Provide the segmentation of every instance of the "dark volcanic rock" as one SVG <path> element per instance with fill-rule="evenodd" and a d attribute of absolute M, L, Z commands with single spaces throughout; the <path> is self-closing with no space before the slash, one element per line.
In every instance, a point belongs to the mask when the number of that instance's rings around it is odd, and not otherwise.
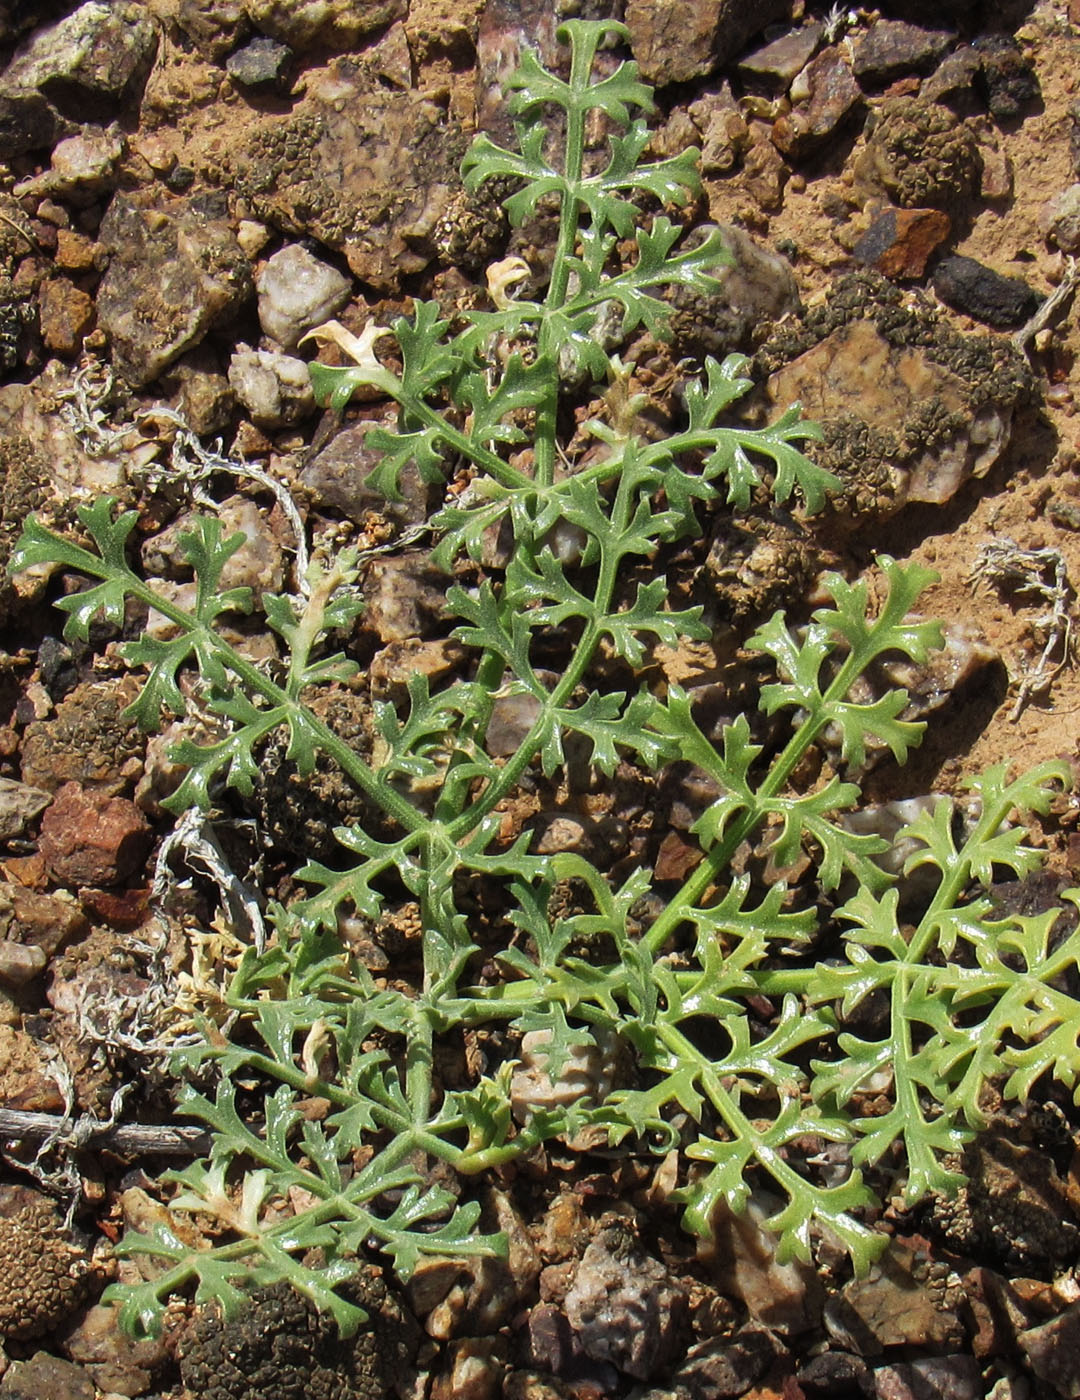
<path fill-rule="evenodd" d="M 980 58 L 980 72 L 976 84 L 984 93 L 991 115 L 998 119 L 1014 119 L 1041 97 L 1038 79 L 1032 66 L 1012 36 L 1002 34 L 989 34 L 976 39 L 971 46 Z"/>
<path fill-rule="evenodd" d="M 950 255 L 937 264 L 932 280 L 934 291 L 947 305 L 999 330 L 1014 329 L 1028 320 L 1038 307 L 1041 299 L 1023 280 L 1005 276 L 969 257 Z"/>

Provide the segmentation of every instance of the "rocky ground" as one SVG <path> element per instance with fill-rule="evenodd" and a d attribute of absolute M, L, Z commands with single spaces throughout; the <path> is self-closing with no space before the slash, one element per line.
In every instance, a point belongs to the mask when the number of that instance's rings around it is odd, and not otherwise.
<path fill-rule="evenodd" d="M 948 621 L 949 651 L 923 689 L 931 732 L 911 767 L 871 775 L 874 799 L 950 791 L 989 762 L 1077 756 L 1076 586 L 1080 585 L 1080 456 L 1074 398 L 1079 333 L 1072 301 L 1080 239 L 1080 4 L 899 0 L 872 11 L 779 0 L 744 7 L 718 0 L 263 0 L 2 0 L 0 31 L 0 564 L 31 510 L 65 525 L 74 505 L 110 491 L 137 507 L 144 569 L 179 592 L 177 523 L 203 497 L 248 538 L 231 581 L 280 592 L 291 568 L 295 502 L 317 541 L 392 547 L 369 557 L 360 641 L 374 693 L 393 696 L 416 668 L 449 675 L 459 658 L 443 627 L 444 586 L 415 534 L 433 505 L 419 486 L 392 508 L 363 486 L 366 433 L 386 407 L 367 404 L 344 418 L 316 409 L 298 342 L 331 315 L 355 331 L 423 296 L 467 306 L 489 263 L 513 251 L 543 269 L 543 221 L 512 235 L 496 202 L 464 193 L 456 169 L 474 130 L 509 131 L 500 85 L 527 41 L 553 59 L 558 17 L 620 15 L 660 108 L 654 155 L 700 146 L 705 187 L 698 214 L 723 226 L 736 260 L 720 297 L 677 301 L 670 347 L 637 345 L 632 356 L 661 422 L 684 357 L 740 350 L 753 356 L 758 420 L 797 398 L 826 431 L 814 453 L 844 479 L 843 492 L 813 521 L 775 513 L 715 529 L 693 561 L 692 588 L 716 624 L 716 646 L 689 646 L 663 659 L 670 680 L 708 684 L 730 639 L 781 606 L 804 609 L 824 566 L 857 573 L 879 550 L 938 569 L 925 611 Z M 860 1283 L 776 1263 L 752 1213 L 699 1255 L 660 1208 L 665 1188 L 648 1163 L 551 1150 L 546 1175 L 488 1184 L 487 1210 L 512 1237 L 509 1265 L 425 1270 L 403 1299 L 370 1280 L 375 1331 L 348 1347 L 291 1296 L 269 1295 L 231 1331 L 182 1309 L 162 1343 L 129 1343 L 96 1297 L 118 1267 L 109 1244 L 162 1209 L 152 1177 L 187 1144 L 165 1126 L 140 1138 L 137 1120 L 165 1123 L 170 1093 L 160 1048 L 234 954 L 223 924 L 210 922 L 225 863 L 197 829 L 171 839 L 186 881 L 163 913 L 154 881 L 172 824 L 159 803 L 177 780 L 162 739 L 141 737 L 121 716 L 137 687 L 110 648 L 66 645 L 43 576 L 0 584 L 0 1133 L 8 1134 L 0 1190 L 0 1326 L 10 1359 L 0 1400 L 89 1400 L 105 1396 L 404 1396 L 440 1400 L 709 1400 L 713 1397 L 1048 1400 L 1080 1394 L 1080 1116 L 1063 1093 L 1002 1111 L 963 1163 L 971 1182 L 958 1200 L 880 1222 L 895 1237 L 880 1267 Z M 268 884 L 285 878 L 288 852 L 326 855 L 328 808 L 347 819 L 350 796 L 327 774 L 309 795 L 265 781 L 244 817 Z M 1052 821 L 1053 893 L 1080 870 L 1077 804 L 1066 795 Z M 328 701 L 330 722 L 365 741 L 365 716 L 342 695 Z M 285 1358 L 269 1390 L 258 1368 L 269 1351 Z M 77 1198 L 73 1235 L 58 1214 Z M 655 858 L 679 862 L 678 837 Z"/>

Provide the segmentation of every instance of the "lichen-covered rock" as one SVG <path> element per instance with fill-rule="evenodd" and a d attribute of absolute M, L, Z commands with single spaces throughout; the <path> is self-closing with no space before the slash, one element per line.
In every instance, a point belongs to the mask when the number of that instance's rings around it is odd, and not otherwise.
<path fill-rule="evenodd" d="M 790 266 L 781 256 L 764 247 L 735 225 L 719 225 L 731 262 L 714 268 L 712 274 L 720 284 L 720 291 L 707 295 L 676 286 L 667 293 L 675 309 L 669 326 L 672 341 L 677 355 L 712 356 L 720 358 L 734 349 L 750 349 L 755 330 L 761 337 L 764 327 L 799 308 L 798 286 Z"/>
<path fill-rule="evenodd" d="M 948 207 L 964 200 L 978 188 L 980 165 L 978 146 L 972 131 L 944 106 L 911 97 L 898 97 L 885 102 L 865 150 L 856 162 L 856 178 L 861 184 L 880 187 L 903 207 Z"/>
<path fill-rule="evenodd" d="M 218 63 L 235 47 L 247 28 L 247 18 L 242 0 L 176 0 L 175 23 L 191 41 L 202 56 Z"/>
<path fill-rule="evenodd" d="M 9 1216 L 0 1217 L 0 1336 L 17 1341 L 37 1337 L 52 1329 L 84 1300 L 94 1276 L 85 1251 L 66 1240 L 57 1212 L 45 1197 L 35 1195 Z"/>
<path fill-rule="evenodd" d="M 98 323 L 109 334 L 115 366 L 126 380 L 137 387 L 149 383 L 184 352 L 199 343 L 211 327 L 240 308 L 253 291 L 250 265 L 227 222 L 225 201 L 216 195 L 191 200 L 169 196 L 153 188 L 115 195 L 101 226 L 100 239 L 112 256 L 97 294 Z"/>
<path fill-rule="evenodd" d="M 90 1377 L 82 1367 L 44 1351 L 39 1351 L 26 1362 L 15 1362 L 5 1374 L 0 1386 L 0 1400 L 95 1400 L 95 1387 Z"/>
<path fill-rule="evenodd" d="M 419 1343 L 419 1328 L 396 1294 L 388 1288 L 377 1269 L 364 1270 L 346 1291 L 369 1313 L 369 1324 L 350 1339 L 339 1338 L 335 1323 L 286 1283 L 253 1291 L 248 1310 L 233 1322 L 223 1322 L 215 1308 L 205 1308 L 181 1350 L 181 1373 L 188 1392 L 202 1400 L 362 1400 L 383 1400 L 405 1382 Z"/>
<path fill-rule="evenodd" d="M 366 0 L 358 5 L 357 0 L 244 0 L 245 9 L 252 24 L 260 31 L 298 51 L 320 46 L 342 51 L 354 50 L 369 36 L 406 16 L 408 9 L 407 0 Z"/>
<path fill-rule="evenodd" d="M 134 676 L 80 683 L 59 702 L 54 713 L 45 719 L 32 721 L 24 732 L 20 755 L 23 781 L 53 793 L 64 782 L 76 782 L 111 796 L 130 791 L 140 771 L 145 740 L 134 723 L 123 717 L 123 710 L 136 699 L 140 686 Z"/>
<path fill-rule="evenodd" d="M 397 290 L 403 276 L 423 270 L 437 253 L 436 234 L 461 185 L 458 168 L 468 140 L 459 124 L 438 104 L 414 91 L 390 91 L 373 83 L 357 60 L 342 57 L 310 73 L 303 102 L 288 117 L 262 121 L 244 150 L 233 159 L 238 187 L 258 217 L 290 233 L 310 236 L 345 255 L 352 273 L 379 291 Z"/>

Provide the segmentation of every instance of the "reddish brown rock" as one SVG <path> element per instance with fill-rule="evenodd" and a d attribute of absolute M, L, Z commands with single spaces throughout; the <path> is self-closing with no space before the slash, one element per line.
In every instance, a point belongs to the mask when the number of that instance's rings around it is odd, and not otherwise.
<path fill-rule="evenodd" d="M 625 21 L 630 31 L 631 48 L 646 80 L 661 86 L 705 76 L 736 55 L 755 34 L 788 13 L 787 0 L 760 0 L 755 6 L 746 6 L 739 0 L 694 0 L 674 6 L 669 0 L 627 0 Z"/>
<path fill-rule="evenodd" d="M 1057 1393 L 1072 1400 L 1080 1396 L 1080 1304 L 1075 1304 L 1049 1322 L 1020 1333 L 1018 1340 L 1031 1368 L 1039 1378 L 1055 1388 Z"/>
<path fill-rule="evenodd" d="M 82 788 L 76 783 L 66 783 L 59 791 L 42 818 L 40 848 L 50 872 L 58 882 L 69 885 L 107 886 L 119 883 L 135 871 L 148 850 L 151 836 L 146 821 L 131 801 Z"/>
<path fill-rule="evenodd" d="M 95 316 L 94 302 L 90 296 L 65 278 L 54 278 L 45 283 L 40 294 L 40 326 L 43 341 L 47 349 L 61 356 L 70 357 L 77 354 L 85 337 L 93 327 Z"/>
<path fill-rule="evenodd" d="M 894 280 L 916 280 L 923 277 L 928 260 L 949 235 L 952 221 L 943 211 L 928 209 L 888 209 L 877 217 L 855 245 L 853 252 L 856 259 Z"/>

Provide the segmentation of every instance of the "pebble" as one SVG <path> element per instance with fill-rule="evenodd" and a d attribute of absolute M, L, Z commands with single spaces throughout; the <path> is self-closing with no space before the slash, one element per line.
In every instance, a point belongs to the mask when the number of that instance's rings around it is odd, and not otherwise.
<path fill-rule="evenodd" d="M 431 489 L 422 481 L 414 464 L 407 464 L 399 479 L 402 501 L 391 501 L 366 484 L 366 478 L 379 462 L 381 454 L 366 446 L 367 435 L 375 426 L 392 427 L 397 409 L 382 419 L 361 421 L 341 428 L 300 472 L 300 484 L 318 506 L 336 511 L 354 523 L 363 524 L 374 511 L 403 528 L 419 524 L 428 518 Z"/>
<path fill-rule="evenodd" d="M 984 1392 L 979 1364 L 974 1357 L 966 1355 L 950 1355 L 938 1357 L 920 1358 L 909 1363 L 899 1362 L 876 1368 L 873 1374 L 876 1400 L 922 1400 L 932 1396 L 934 1400 L 982 1400 Z"/>
<path fill-rule="evenodd" d="M 176 0 L 175 24 L 191 41 L 201 55 L 212 62 L 218 63 L 232 51 L 247 27 L 247 19 L 243 0 Z"/>
<path fill-rule="evenodd" d="M 112 113 L 122 102 L 134 100 L 141 90 L 157 52 L 158 30 L 144 6 L 133 0 L 89 0 L 67 16 L 37 30 L 7 66 L 1 82 L 6 93 L 38 92 L 65 116 L 80 123 L 94 117 L 103 108 Z"/>
<path fill-rule="evenodd" d="M 111 1306 L 98 1304 L 87 1309 L 72 1328 L 62 1335 L 62 1345 L 69 1358 L 84 1367 L 99 1390 L 125 1397 L 138 1397 L 150 1390 L 153 1376 L 168 1360 L 168 1352 L 162 1339 L 134 1339 L 120 1327 L 118 1310 Z"/>
<path fill-rule="evenodd" d="M 50 873 L 61 884 L 76 886 L 108 886 L 117 884 L 136 871 L 148 851 L 151 837 L 146 820 L 130 800 L 86 789 L 75 783 L 65 783 L 42 817 L 40 849 Z"/>
<path fill-rule="evenodd" d="M 1049 242 L 1068 255 L 1080 252 L 1080 183 L 1073 183 L 1040 209 L 1040 223 Z"/>
<path fill-rule="evenodd" d="M 1018 117 L 1041 97 L 1038 80 L 1033 67 L 1012 35 L 1002 33 L 983 34 L 973 42 L 972 47 L 980 59 L 980 70 L 976 85 L 984 93 L 991 115 L 999 121 L 1009 121 Z"/>
<path fill-rule="evenodd" d="M 1048 1322 L 1019 1333 L 1017 1341 L 1032 1371 L 1059 1394 L 1072 1400 L 1080 1395 L 1080 1302 L 1070 1307 Z"/>
<path fill-rule="evenodd" d="M 824 25 L 818 21 L 789 32 L 753 51 L 739 62 L 739 72 L 749 79 L 759 78 L 777 88 L 785 88 L 813 57 L 824 31 Z"/>
<path fill-rule="evenodd" d="M 923 1278 L 916 1278 L 916 1270 L 923 1268 L 923 1260 L 912 1250 L 894 1243 L 863 1279 L 855 1279 L 825 1302 L 824 1317 L 828 1333 L 843 1349 L 864 1357 L 878 1357 L 887 1347 L 908 1346 L 944 1351 L 962 1346 L 966 1339 L 964 1329 L 954 1310 L 948 1304 L 943 1290 L 936 1301 Z"/>
<path fill-rule="evenodd" d="M 856 260 L 895 280 L 920 280 L 923 276 L 929 259 L 948 237 L 951 230 L 951 219 L 942 211 L 931 209 L 898 209 L 888 208 L 877 217 L 851 250 Z"/>
<path fill-rule="evenodd" d="M 997 330 L 1014 329 L 1024 324 L 1037 310 L 1041 299 L 1027 283 L 1018 278 L 1008 277 L 971 258 L 959 255 L 951 255 L 938 262 L 932 277 L 932 286 L 938 297 L 950 307 L 985 323 Z"/>
<path fill-rule="evenodd" d="M 823 1292 L 813 1267 L 796 1260 L 780 1263 L 776 1257 L 777 1235 L 765 1227 L 765 1221 L 783 1207 L 781 1202 L 759 1191 L 752 1196 L 745 1211 L 737 1214 L 721 1207 L 714 1222 L 715 1248 L 711 1253 L 716 1283 L 722 1290 L 742 1303 L 753 1321 L 780 1335 L 798 1335 L 820 1326 Z"/>
<path fill-rule="evenodd" d="M 407 0 L 366 0 L 362 5 L 353 0 L 245 0 L 245 11 L 255 28 L 300 52 L 318 46 L 343 51 L 355 49 L 369 36 L 406 17 L 408 10 Z"/>
<path fill-rule="evenodd" d="M 315 411 L 315 401 L 305 361 L 277 352 L 253 349 L 241 343 L 230 359 L 228 377 L 231 388 L 250 415 L 256 426 L 270 430 L 298 423 Z"/>
<path fill-rule="evenodd" d="M 844 1351 L 830 1350 L 813 1357 L 797 1373 L 796 1378 L 807 1400 L 835 1400 L 839 1397 L 863 1397 L 870 1392 L 872 1381 L 870 1369 L 862 1359 Z"/>
<path fill-rule="evenodd" d="M 13 1362 L 0 1383 L 0 1400 L 95 1400 L 94 1382 L 82 1367 L 44 1352 L 38 1352 L 26 1362 Z"/>
<path fill-rule="evenodd" d="M 729 1400 L 745 1395 L 765 1374 L 781 1353 L 781 1347 L 767 1331 L 746 1327 L 733 1338 L 710 1338 L 691 1348 L 685 1360 L 673 1373 L 669 1383 L 643 1393 L 641 1400 Z"/>
<path fill-rule="evenodd" d="M 348 278 L 298 244 L 290 244 L 269 258 L 256 279 L 259 321 L 264 332 L 286 350 L 293 350 L 308 331 L 334 316 L 349 299 L 351 284 Z"/>
<path fill-rule="evenodd" d="M 44 789 L 10 779 L 0 777 L 0 842 L 7 842 L 23 835 L 27 827 L 48 806 L 52 795 Z"/>
<path fill-rule="evenodd" d="M 810 62 L 797 79 L 798 87 L 807 94 L 805 98 L 795 102 L 790 112 L 777 118 L 772 127 L 772 141 L 787 158 L 798 158 L 824 144 L 862 103 L 862 93 L 846 60 L 838 49 L 829 47 Z M 797 89 L 793 84 L 792 95 L 794 100 Z"/>
<path fill-rule="evenodd" d="M 114 186 L 116 166 L 125 153 L 126 145 L 123 135 L 115 125 L 108 128 L 88 126 L 80 132 L 57 143 L 52 152 L 50 169 L 16 186 L 14 192 L 17 198 L 24 195 L 45 196 L 68 200 L 83 206 Z"/>
<path fill-rule="evenodd" d="M 681 1284 L 671 1277 L 661 1263 L 644 1251 L 627 1227 L 618 1225 L 603 1229 L 584 1252 L 565 1302 L 566 1314 L 586 1354 L 596 1361 L 607 1362 L 638 1381 L 648 1381 L 669 1365 L 684 1342 L 688 1315 L 688 1297 Z"/>
<path fill-rule="evenodd" d="M 238 550 L 228 559 L 221 573 L 221 589 L 251 587 L 257 599 L 264 592 L 281 592 L 285 579 L 283 551 L 272 530 L 266 514 L 255 501 L 246 496 L 234 495 L 221 502 L 216 511 L 224 539 L 239 532 L 244 538 Z M 181 516 L 156 536 L 146 541 L 142 550 L 143 565 L 149 574 L 175 577 L 190 570 L 181 549 L 180 536 L 191 531 L 197 511 Z"/>

